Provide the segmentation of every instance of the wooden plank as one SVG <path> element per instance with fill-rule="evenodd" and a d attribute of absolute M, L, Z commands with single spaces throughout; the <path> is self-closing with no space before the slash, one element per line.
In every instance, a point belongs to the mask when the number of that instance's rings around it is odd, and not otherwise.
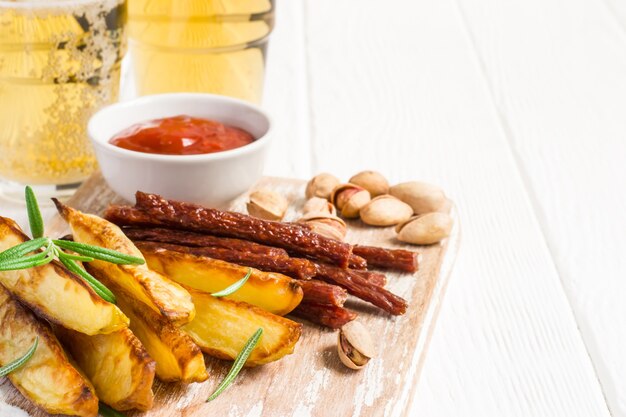
<path fill-rule="evenodd" d="M 257 415 L 262 416 L 310 415 L 321 416 L 347 415 L 360 416 L 379 416 L 384 411 L 389 415 L 405 415 L 406 407 L 397 408 L 391 413 L 386 412 L 407 400 L 415 389 L 419 372 L 452 266 L 458 243 L 458 226 L 449 240 L 452 254 L 444 260 L 447 244 L 419 248 L 421 255 L 420 270 L 415 276 L 406 274 L 389 274 L 389 290 L 407 299 L 411 306 L 405 316 L 392 317 L 356 299 L 349 300 L 349 307 L 359 312 L 359 320 L 369 328 L 376 337 L 381 354 L 370 362 L 363 372 L 355 372 L 343 367 L 336 354 L 336 332 L 305 323 L 303 335 L 295 353 L 275 363 L 258 368 L 245 370 L 232 388 L 209 405 L 204 402 L 231 365 L 225 361 L 209 360 L 208 365 L 211 377 L 208 382 L 185 387 L 174 384 L 155 384 L 155 409 L 142 415 L 153 417 L 178 415 L 201 416 L 210 413 L 233 416 Z M 99 213 L 113 201 L 121 201 L 105 184 L 101 176 L 97 175 L 88 181 L 69 202 L 71 206 L 92 213 Z M 369 228 L 358 221 L 351 221 L 347 241 L 390 247 L 417 248 L 399 244 L 394 238 L 393 228 Z M 267 178 L 257 186 L 277 190 L 292 203 L 286 220 L 295 220 L 304 201 L 304 185 L 303 181 Z M 7 384 L 0 385 L 0 398 L 24 408 L 35 417 L 47 415 L 36 410 Z M 67 225 L 57 216 L 47 228 L 56 236 L 67 233 Z M 232 209 L 245 212 L 246 195 L 233 202 Z"/>
<path fill-rule="evenodd" d="M 507 125 L 508 136 L 532 198 L 534 207 L 594 366 L 613 417 L 626 416 L 626 386 L 623 381 L 626 370 L 626 358 L 622 352 L 626 342 L 626 330 L 623 319 L 626 315 L 626 258 L 622 255 L 626 244 L 626 181 L 626 124 L 624 120 L 626 105 L 626 35 L 624 22 L 610 15 L 602 2 L 579 0 L 562 3 L 554 1 L 533 0 L 506 5 L 490 0 L 479 3 L 460 1 L 478 56 L 483 65 L 498 112 Z M 616 10 L 625 11 L 624 2 L 615 2 Z"/>
<path fill-rule="evenodd" d="M 458 202 L 463 224 L 463 244 L 451 288 L 441 313 L 413 408 L 412 415 L 551 416 L 609 416 L 596 376 L 519 173 L 508 142 L 458 10 L 453 1 L 422 2 L 349 0 L 343 1 L 319 0 L 306 3 L 308 49 L 310 62 L 315 161 L 314 170 L 331 170 L 346 179 L 359 169 L 375 168 L 385 172 L 395 181 L 419 178 L 443 185 Z M 525 26 L 514 32 L 493 18 L 500 28 L 489 35 L 495 38 L 506 32 L 523 42 L 526 34 L 536 29 Z M 550 21 L 558 32 L 559 20 L 554 16 Z"/>

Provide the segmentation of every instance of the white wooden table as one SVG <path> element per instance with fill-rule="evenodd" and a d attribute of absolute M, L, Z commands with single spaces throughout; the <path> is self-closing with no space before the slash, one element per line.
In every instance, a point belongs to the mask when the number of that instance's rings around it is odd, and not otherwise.
<path fill-rule="evenodd" d="M 378 169 L 395 181 L 421 179 L 442 185 L 458 204 L 463 226 L 461 251 L 436 328 L 413 407 L 415 416 L 626 416 L 626 2 L 622 0 L 377 0 L 283 0 L 278 3 L 278 22 L 270 47 L 265 106 L 275 115 L 276 137 L 266 174 L 307 178 L 320 171 L 329 171 L 346 178 L 361 169 Z M 1 213 L 25 220 L 22 209 L 2 202 Z"/>

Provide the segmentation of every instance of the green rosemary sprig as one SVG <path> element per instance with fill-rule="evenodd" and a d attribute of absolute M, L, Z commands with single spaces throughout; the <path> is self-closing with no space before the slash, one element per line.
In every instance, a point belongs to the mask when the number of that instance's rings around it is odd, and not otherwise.
<path fill-rule="evenodd" d="M 115 304 L 116 302 L 116 298 L 114 294 L 98 280 L 81 267 L 73 260 L 67 257 L 67 253 L 59 252 L 59 261 L 69 270 L 73 273 L 79 276 L 89 284 L 92 288 L 100 297 L 109 302 Z"/>
<path fill-rule="evenodd" d="M 21 357 L 15 360 L 4 366 L 0 367 L 0 377 L 5 376 L 13 372 L 21 367 L 32 358 L 38 346 L 39 338 L 37 335 L 33 344 L 25 354 Z"/>
<path fill-rule="evenodd" d="M 115 264 L 143 264 L 145 261 L 141 258 L 125 254 L 112 250 L 100 247 L 77 242 L 65 240 L 55 240 L 53 242 L 55 246 L 81 254 L 85 256 Z"/>
<path fill-rule="evenodd" d="M 0 253 L 0 271 L 18 270 L 31 268 L 44 265 L 57 258 L 66 268 L 86 281 L 100 297 L 112 303 L 116 302 L 115 296 L 110 290 L 94 277 L 78 265 L 76 262 L 88 262 L 99 260 L 116 264 L 142 264 L 146 262 L 141 258 L 125 254 L 112 250 L 82 243 L 62 240 L 54 240 L 44 236 L 43 222 L 35 194 L 31 188 L 27 186 L 25 190 L 25 197 L 30 227 L 34 239 L 19 244 Z M 67 253 L 63 249 L 77 253 L 75 254 Z"/>
<path fill-rule="evenodd" d="M 66 259 L 82 262 L 90 262 L 94 261 L 94 258 L 86 256 L 78 255 L 73 254 L 65 252 L 60 252 L 61 255 Z"/>
<path fill-rule="evenodd" d="M 252 269 L 249 267 L 247 274 L 241 279 L 224 289 L 218 292 L 211 293 L 212 296 L 217 297 L 224 297 L 232 294 L 241 288 L 248 280 L 252 273 Z"/>
<path fill-rule="evenodd" d="M 35 255 L 32 255 L 20 258 L 12 259 L 7 260 L 0 263 L 0 271 L 6 271 L 15 270 L 28 269 L 35 266 L 41 266 L 51 262 L 55 258 L 44 252 L 42 252 Z"/>
<path fill-rule="evenodd" d="M 205 402 L 210 402 L 219 396 L 233 381 L 239 373 L 247 360 L 257 345 L 263 333 L 263 329 L 259 328 L 249 339 L 237 356 L 229 372 L 216 389 L 208 398 Z"/>
<path fill-rule="evenodd" d="M 24 242 L 6 250 L 0 253 L 0 261 L 8 259 L 22 257 L 26 255 L 31 252 L 35 251 L 39 249 L 48 243 L 48 239 L 43 237 L 42 237 Z"/>
<path fill-rule="evenodd" d="M 30 227 L 33 238 L 39 238 L 43 237 L 44 233 L 44 224 L 36 197 L 31 187 L 26 185 L 25 192 L 25 198 Z"/>

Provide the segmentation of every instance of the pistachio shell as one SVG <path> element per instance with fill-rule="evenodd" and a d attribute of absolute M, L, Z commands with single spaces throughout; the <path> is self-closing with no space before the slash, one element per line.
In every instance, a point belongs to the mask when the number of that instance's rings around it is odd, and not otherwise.
<path fill-rule="evenodd" d="M 452 202 L 450 199 L 446 199 L 446 200 L 441 207 L 440 206 L 438 210 L 435 211 L 440 212 L 450 214 L 452 209 Z"/>
<path fill-rule="evenodd" d="M 310 227 L 312 231 L 326 237 L 333 239 L 342 241 L 345 237 L 347 232 L 347 227 L 345 222 L 340 218 L 335 215 L 327 213 L 308 213 L 298 220 L 299 223 L 305 223 Z"/>
<path fill-rule="evenodd" d="M 389 191 L 390 194 L 411 206 L 415 214 L 420 214 L 438 211 L 443 207 L 447 200 L 443 191 L 438 187 L 424 182 L 412 181 L 392 186 Z"/>
<path fill-rule="evenodd" d="M 304 214 L 311 213 L 326 213 L 334 215 L 336 214 L 336 210 L 333 204 L 327 200 L 323 198 L 317 197 L 313 197 L 305 202 L 302 210 Z"/>
<path fill-rule="evenodd" d="M 361 220 L 368 225 L 379 226 L 392 226 L 407 220 L 413 215 L 413 210 L 409 205 L 390 195 L 382 195 L 373 199 L 363 207 L 361 208 L 360 213 Z"/>
<path fill-rule="evenodd" d="M 399 224 L 396 228 L 398 234 L 397 238 L 401 241 L 412 244 L 425 245 L 436 243 L 449 236 L 453 226 L 453 221 L 449 214 L 438 212 L 434 212 L 412 217 L 404 223 Z"/>
<path fill-rule="evenodd" d="M 318 197 L 326 199 L 329 199 L 332 192 L 335 187 L 340 184 L 340 180 L 332 174 L 326 173 L 321 173 L 312 178 L 307 184 L 305 192 L 306 198 L 309 199 L 313 197 Z"/>
<path fill-rule="evenodd" d="M 343 326 L 338 333 L 338 354 L 342 363 L 348 367 L 357 370 L 363 368 L 376 354 L 376 348 L 368 331 L 359 321 L 352 321 Z"/>
<path fill-rule="evenodd" d="M 341 222 L 346 223 L 344 221 L 335 215 L 329 213 L 321 212 L 311 212 L 305 214 L 296 221 L 300 223 L 305 223 L 311 220 L 322 219 L 330 218 L 332 219 L 336 219 Z"/>
<path fill-rule="evenodd" d="M 341 241 L 345 238 L 347 230 L 346 225 L 342 220 L 336 217 L 331 217 L 327 218 L 321 218 L 308 221 L 307 223 L 311 228 L 312 231 L 328 238 L 337 240 Z"/>
<path fill-rule="evenodd" d="M 259 218 L 267 220 L 281 220 L 284 216 L 289 204 L 286 198 L 274 191 L 261 189 L 250 194 L 250 199 L 247 205 L 247 210 L 250 215 Z"/>
<path fill-rule="evenodd" d="M 369 192 L 361 187 L 356 185 L 347 183 L 348 184 L 342 184 L 336 187 L 331 194 L 331 201 L 336 207 L 342 217 L 349 218 L 355 218 L 359 217 L 359 212 L 361 208 L 371 200 Z"/>
<path fill-rule="evenodd" d="M 387 194 L 389 190 L 389 183 L 385 177 L 378 172 L 369 170 L 371 171 L 363 171 L 353 176 L 348 182 L 360 186 L 369 191 L 372 198 L 382 195 Z"/>

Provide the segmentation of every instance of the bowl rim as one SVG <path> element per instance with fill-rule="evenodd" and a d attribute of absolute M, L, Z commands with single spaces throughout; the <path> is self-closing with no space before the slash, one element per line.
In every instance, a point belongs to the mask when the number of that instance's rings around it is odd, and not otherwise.
<path fill-rule="evenodd" d="M 130 100 L 113 103 L 102 108 L 90 117 L 87 127 L 87 134 L 94 147 L 127 158 L 160 161 L 175 163 L 203 162 L 215 160 L 222 160 L 248 154 L 256 151 L 265 146 L 273 132 L 273 122 L 271 116 L 259 106 L 239 99 L 221 95 L 206 93 L 192 93 L 180 92 L 178 93 L 166 93 L 142 96 Z M 100 118 L 104 117 L 109 113 L 119 109 L 125 109 L 132 111 L 133 107 L 156 101 L 166 102 L 173 99 L 202 100 L 206 102 L 225 102 L 250 109 L 257 113 L 266 119 L 268 127 L 266 132 L 252 142 L 241 147 L 228 150 L 204 154 L 180 155 L 157 154 L 130 150 L 119 147 L 109 143 L 108 139 L 103 139 L 95 131 L 95 125 Z"/>

